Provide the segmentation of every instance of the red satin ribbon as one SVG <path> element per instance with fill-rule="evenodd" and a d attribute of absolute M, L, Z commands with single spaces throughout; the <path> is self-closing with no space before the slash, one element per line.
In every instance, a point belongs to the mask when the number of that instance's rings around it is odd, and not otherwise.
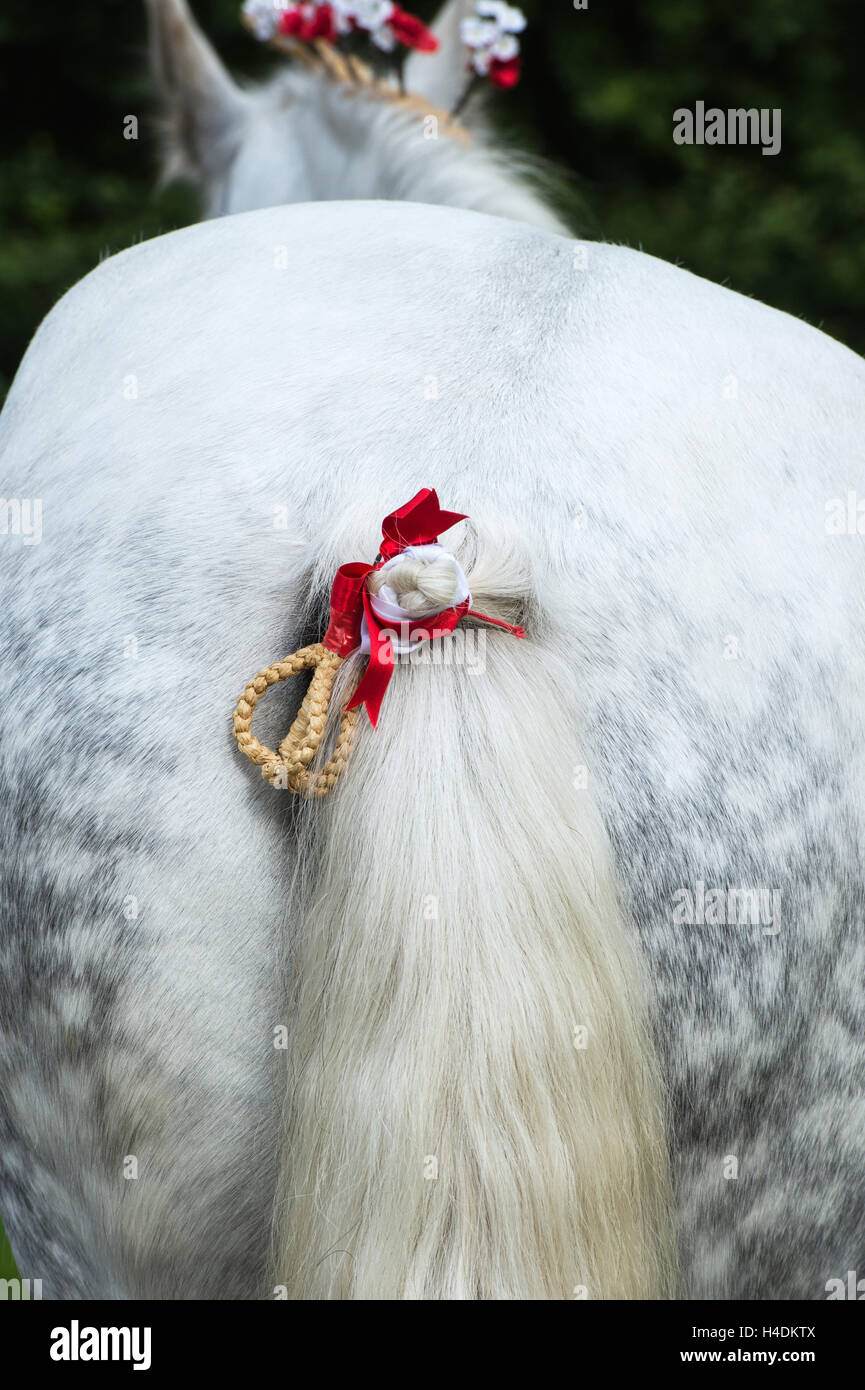
<path fill-rule="evenodd" d="M 365 703 L 371 723 L 376 726 L 382 701 L 393 671 L 395 660 L 388 627 L 383 627 L 373 612 L 366 584 L 367 576 L 409 546 L 434 544 L 441 534 L 466 516 L 440 509 L 435 489 L 424 488 L 407 503 L 384 519 L 379 558 L 376 563 L 350 562 L 337 571 L 332 587 L 330 621 L 322 644 L 343 658 L 361 645 L 361 621 L 365 614 L 370 640 L 370 654 L 367 668 L 347 708 L 352 709 Z M 519 637 L 525 637 L 523 630 L 470 611 L 468 601 L 423 619 L 400 623 L 400 635 L 405 638 L 421 631 L 429 640 L 454 630 L 460 619 L 468 613 L 506 628 Z"/>
<path fill-rule="evenodd" d="M 466 515 L 441 510 L 435 490 L 425 488 L 406 504 L 384 519 L 382 526 L 383 540 L 379 551 L 383 561 L 391 559 L 410 545 L 416 546 L 435 543 L 440 535 L 461 520 L 467 519 Z"/>

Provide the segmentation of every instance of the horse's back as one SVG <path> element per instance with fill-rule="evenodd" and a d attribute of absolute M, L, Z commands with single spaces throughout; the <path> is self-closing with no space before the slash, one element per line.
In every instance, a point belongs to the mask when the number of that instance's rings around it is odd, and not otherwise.
<path fill-rule="evenodd" d="M 292 831 L 287 810 L 250 785 L 226 735 L 228 715 L 249 674 L 302 639 L 303 600 L 331 560 L 375 555 L 379 517 L 427 481 L 462 512 L 523 531 L 548 621 L 580 669 L 591 784 L 606 814 L 624 900 L 641 933 L 659 995 L 659 1041 L 674 1101 L 687 1271 L 694 1293 L 814 1297 L 862 1251 L 863 1127 L 852 1080 L 862 1069 L 862 570 L 856 526 L 832 527 L 863 481 L 864 364 L 808 326 L 632 251 L 570 242 L 516 224 L 444 208 L 381 204 L 330 204 L 271 209 L 178 232 L 108 260 L 55 308 L 26 356 L 0 426 L 8 491 L 42 502 L 41 543 L 7 535 L 0 556 L 8 599 L 1 614 L 17 723 L 5 736 L 5 971 L 0 994 L 1 1204 L 22 1261 L 41 1259 L 47 1290 L 225 1296 L 261 1292 L 279 1120 L 271 1082 L 272 1031 L 283 1020 L 278 951 L 291 926 Z M 773 915 L 730 922 L 729 890 L 769 903 Z"/>

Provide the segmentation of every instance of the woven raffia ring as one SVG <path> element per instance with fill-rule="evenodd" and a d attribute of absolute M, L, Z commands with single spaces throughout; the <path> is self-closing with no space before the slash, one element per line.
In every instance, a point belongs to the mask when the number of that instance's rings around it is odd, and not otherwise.
<path fill-rule="evenodd" d="M 333 753 L 323 769 L 313 774 L 309 767 L 318 749 L 324 732 L 328 707 L 337 672 L 343 661 L 342 657 L 320 643 L 314 643 L 259 671 L 246 687 L 236 706 L 233 718 L 234 733 L 239 749 L 254 763 L 260 766 L 263 778 L 273 786 L 317 798 L 327 795 L 341 776 L 349 756 L 362 709 L 358 708 L 343 711 L 340 730 Z M 314 674 L 297 716 L 277 753 L 264 745 L 250 732 L 256 705 L 269 688 L 308 668 L 314 668 Z"/>

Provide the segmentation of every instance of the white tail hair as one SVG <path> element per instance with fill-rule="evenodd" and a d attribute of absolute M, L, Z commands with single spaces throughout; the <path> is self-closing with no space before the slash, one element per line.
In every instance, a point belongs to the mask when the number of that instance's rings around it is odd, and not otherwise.
<path fill-rule="evenodd" d="M 459 633 L 431 644 L 394 672 L 377 730 L 365 728 L 340 788 L 322 803 L 300 807 L 303 870 L 298 881 L 299 930 L 290 947 L 291 1005 L 285 1148 L 277 1197 L 275 1236 L 276 1278 L 293 1299 L 534 1299 L 667 1297 L 674 1283 L 668 1166 L 661 1089 L 649 1035 L 640 969 L 616 896 L 605 835 L 589 791 L 575 789 L 577 686 L 573 672 L 545 640 L 542 613 L 530 604 L 521 560 L 499 543 L 469 575 L 475 601 L 492 615 L 517 617 L 511 598 L 527 596 L 519 612 L 537 636 L 524 642 L 494 630 L 461 665 Z M 347 661 L 332 705 L 336 716 L 358 672 L 356 655 Z"/>

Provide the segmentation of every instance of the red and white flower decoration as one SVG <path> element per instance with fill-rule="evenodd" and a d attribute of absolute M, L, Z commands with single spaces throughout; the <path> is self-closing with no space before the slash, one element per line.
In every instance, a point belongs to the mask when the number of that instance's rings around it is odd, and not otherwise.
<path fill-rule="evenodd" d="M 333 42 L 337 35 L 337 28 L 332 4 L 301 3 L 282 10 L 278 20 L 278 33 L 305 42 L 321 39 Z"/>
<path fill-rule="evenodd" d="M 280 0 L 245 0 L 242 11 L 256 37 L 265 42 L 281 34 L 306 43 L 318 39 L 334 43 L 341 37 L 359 32 L 367 34 L 374 45 L 384 52 L 393 52 L 400 46 L 425 52 L 434 52 L 438 46 L 437 38 L 419 19 L 390 0 L 333 0 L 326 4 L 308 3 L 285 4 Z"/>
<path fill-rule="evenodd" d="M 513 88 L 518 83 L 521 73 L 520 41 L 517 36 L 525 30 L 527 22 L 523 11 L 500 0 L 478 0 L 475 15 L 464 19 L 461 24 L 461 38 L 470 51 L 470 68 L 477 77 L 486 78 L 495 86 L 505 89 Z"/>
<path fill-rule="evenodd" d="M 359 30 L 367 33 L 374 44 L 383 51 L 389 52 L 401 45 L 421 51 L 432 52 L 438 48 L 438 40 L 420 19 L 388 0 L 334 0 L 334 7 L 349 30 Z"/>

